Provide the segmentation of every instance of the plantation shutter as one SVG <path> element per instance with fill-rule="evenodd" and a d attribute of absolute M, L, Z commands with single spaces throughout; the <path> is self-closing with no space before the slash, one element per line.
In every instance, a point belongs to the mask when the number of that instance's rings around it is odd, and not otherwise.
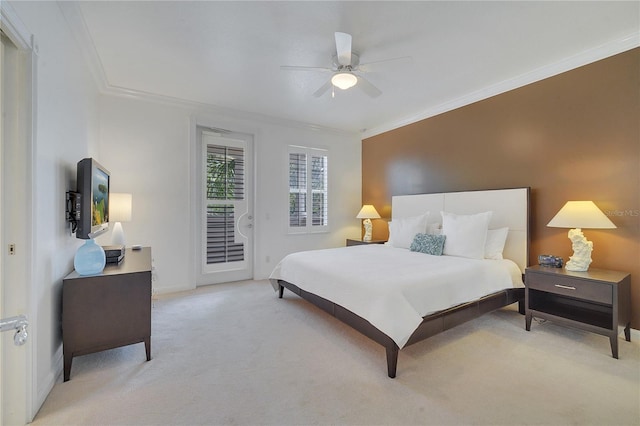
<path fill-rule="evenodd" d="M 307 232 L 315 232 L 326 231 L 328 224 L 328 156 L 326 150 L 289 146 L 289 230 L 294 233 Z"/>
<path fill-rule="evenodd" d="M 244 260 L 244 244 L 236 242 L 235 236 L 237 216 L 235 200 L 244 200 L 245 195 L 244 190 L 244 148 L 207 144 L 206 149 L 207 158 L 206 160 L 207 176 L 206 180 L 207 216 L 206 259 L 207 264 L 225 263 Z"/>
<path fill-rule="evenodd" d="M 312 180 L 311 184 L 312 190 L 312 226 L 326 226 L 328 221 L 327 202 L 327 157 L 312 155 L 311 168 L 311 172 Z"/>
<path fill-rule="evenodd" d="M 289 153 L 289 225 L 292 227 L 306 227 L 306 222 L 307 212 L 306 205 L 307 179 L 306 154 L 302 153 Z"/>

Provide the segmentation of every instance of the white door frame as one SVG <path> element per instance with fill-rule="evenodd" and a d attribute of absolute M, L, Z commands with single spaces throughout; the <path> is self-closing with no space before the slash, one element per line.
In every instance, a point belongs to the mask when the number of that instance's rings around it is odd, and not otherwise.
<path fill-rule="evenodd" d="M 215 123 L 209 118 L 191 117 L 191 175 L 190 206 L 192 245 L 191 257 L 194 267 L 192 268 L 193 280 L 196 286 L 250 279 L 255 275 L 255 255 L 256 245 L 254 240 L 256 235 L 255 220 L 247 218 L 250 216 L 255 217 L 255 195 L 256 167 L 255 158 L 257 131 L 233 124 L 225 123 L 225 128 L 234 130 L 223 130 L 220 123 Z M 242 139 L 246 141 L 248 148 L 245 157 L 245 170 L 249 170 L 250 176 L 244 185 L 249 188 L 247 197 L 248 205 L 248 213 L 242 219 L 242 224 L 246 225 L 252 222 L 250 246 L 245 253 L 250 259 L 246 269 L 241 271 L 235 270 L 203 273 L 201 253 L 202 233 L 203 229 L 201 225 L 203 204 L 202 195 L 202 179 L 203 167 L 201 163 L 202 141 L 199 134 L 203 129 L 220 133 L 232 139 Z"/>
<path fill-rule="evenodd" d="M 239 200 L 211 200 L 205 201 L 206 184 L 202 181 L 201 188 L 201 225 L 203 230 L 207 228 L 207 218 L 204 214 L 207 205 L 233 205 L 235 222 L 234 227 L 234 237 L 235 243 L 244 243 L 244 253 L 243 260 L 231 262 L 207 264 L 207 241 L 205 233 L 201 233 L 201 270 L 203 275 L 218 273 L 222 273 L 230 279 L 247 279 L 252 277 L 253 258 L 252 254 L 253 240 L 253 213 L 251 195 L 253 191 L 251 179 L 245 179 L 243 188 L 245 196 Z M 243 153 L 244 171 L 244 177 L 253 177 L 253 164 L 251 160 L 252 148 L 252 138 L 248 135 L 232 136 L 209 132 L 205 129 L 198 133 L 201 138 L 201 169 L 204 173 L 207 162 L 207 153 L 209 145 L 225 146 L 231 148 L 241 149 Z"/>
<path fill-rule="evenodd" d="M 4 83 L 1 82 L 4 80 L 4 43 L 0 43 L 0 244 L 4 241 L 3 224 L 3 208 L 4 204 L 2 187 L 4 183 L 3 174 L 4 150 L 4 119 L 1 118 L 4 116 Z M 3 371 L 5 372 L 3 350 L 4 352 L 4 339 L 0 337 L 0 424 L 8 423 L 5 419 L 5 412 L 4 405 L 5 401 L 3 388 L 5 381 Z M 4 311 L 3 307 L 4 301 L 4 255 L 0 255 L 0 318 L 4 318 Z"/>
<path fill-rule="evenodd" d="M 0 191 L 0 227 L 4 231 L 0 236 L 2 243 L 0 250 L 0 316 L 26 315 L 30 322 L 28 342 L 22 347 L 14 347 L 12 333 L 3 333 L 0 349 L 0 381 L 2 389 L 0 396 L 0 424 L 25 424 L 31 422 L 44 399 L 37 396 L 36 371 L 36 348 L 37 334 L 32 326 L 37 323 L 34 295 L 32 260 L 35 249 L 33 213 L 35 205 L 33 188 L 35 151 L 34 146 L 35 130 L 37 49 L 34 37 L 26 28 L 10 5 L 6 2 L 0 2 L 1 26 L 3 32 L 17 49 L 17 54 L 13 56 L 19 68 L 21 78 L 16 81 L 16 96 L 1 101 L 15 109 L 19 116 L 13 123 L 16 129 L 10 140 L 4 140 L 5 128 L 0 130 L 0 147 L 5 153 L 10 147 L 12 152 L 11 163 L 23 171 L 22 178 L 12 179 L 10 184 L 5 172 L 5 166 L 9 158 L 0 158 L 0 172 L 5 190 Z M 8 261 L 7 231 L 12 213 L 18 211 L 21 216 L 19 225 L 22 229 L 16 236 L 16 254 Z M 1 93 L 5 98 L 8 93 Z"/>
<path fill-rule="evenodd" d="M 254 259 L 253 198 L 253 178 L 254 174 L 253 147 L 253 135 L 233 132 L 218 134 L 202 127 L 198 127 L 198 139 L 201 145 L 200 154 L 201 162 L 198 168 L 200 177 L 199 196 L 194 204 L 199 206 L 200 218 L 199 238 L 200 244 L 200 274 L 196 283 L 201 285 L 249 279 L 253 278 Z M 236 242 L 245 242 L 244 260 L 240 262 L 235 262 L 205 266 L 206 257 L 205 251 L 206 243 L 206 221 L 203 213 L 206 209 L 206 204 L 204 198 L 204 187 L 202 179 L 206 162 L 206 143 L 203 138 L 206 132 L 207 140 L 226 146 L 240 147 L 244 150 L 245 192 L 245 199 L 236 207 L 242 207 L 237 216 L 235 226 Z"/>

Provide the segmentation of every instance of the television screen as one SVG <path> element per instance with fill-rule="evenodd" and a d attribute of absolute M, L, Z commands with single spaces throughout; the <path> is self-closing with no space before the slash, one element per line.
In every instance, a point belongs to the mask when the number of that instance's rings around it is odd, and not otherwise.
<path fill-rule="evenodd" d="M 80 195 L 80 217 L 77 222 L 76 237 L 82 239 L 86 239 L 93 238 L 107 231 L 109 219 L 109 198 L 110 176 L 109 171 L 92 158 L 86 158 L 78 162 L 77 169 L 77 191 Z"/>
<path fill-rule="evenodd" d="M 107 208 L 109 199 L 109 175 L 102 169 L 98 167 L 93 167 L 92 172 L 92 204 L 91 208 L 92 212 L 92 226 L 102 225 L 108 222 L 108 212 Z"/>

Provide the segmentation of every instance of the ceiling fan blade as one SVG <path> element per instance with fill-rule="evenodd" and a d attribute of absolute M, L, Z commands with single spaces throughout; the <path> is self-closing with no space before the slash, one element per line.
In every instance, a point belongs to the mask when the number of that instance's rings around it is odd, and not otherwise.
<path fill-rule="evenodd" d="M 330 68 L 322 67 L 317 67 L 297 66 L 281 66 L 280 69 L 282 70 L 303 71 L 312 71 L 329 72 L 334 71 Z"/>
<path fill-rule="evenodd" d="M 366 94 L 374 98 L 379 96 L 383 93 L 382 92 L 365 78 L 361 76 L 357 76 L 358 80 L 358 84 L 356 86 L 360 87 Z"/>
<path fill-rule="evenodd" d="M 314 97 L 321 97 L 332 85 L 331 80 L 329 80 L 315 92 L 313 94 Z"/>
<path fill-rule="evenodd" d="M 412 62 L 413 58 L 410 56 L 403 56 L 405 57 L 400 57 L 387 59 L 383 60 L 370 62 L 361 64 L 358 66 L 358 70 L 365 72 L 369 72 L 377 68 L 381 65 L 385 65 L 390 63 L 394 63 L 394 65 L 399 64 L 404 64 Z"/>
<path fill-rule="evenodd" d="M 352 37 L 350 34 L 339 32 L 335 33 L 336 48 L 337 56 L 339 64 L 344 66 L 351 65 L 352 41 Z"/>

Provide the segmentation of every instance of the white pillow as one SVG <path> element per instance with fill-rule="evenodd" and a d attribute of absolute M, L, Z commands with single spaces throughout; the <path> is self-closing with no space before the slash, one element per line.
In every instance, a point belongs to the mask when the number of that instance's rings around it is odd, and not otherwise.
<path fill-rule="evenodd" d="M 427 234 L 434 235 L 441 235 L 441 227 L 440 223 L 436 222 L 432 222 L 434 223 L 428 223 L 427 226 Z"/>
<path fill-rule="evenodd" d="M 487 259 L 494 259 L 496 260 L 503 259 L 503 252 L 507 237 L 509 228 L 505 227 L 493 230 L 488 230 L 485 245 L 485 250 L 484 257 Z"/>
<path fill-rule="evenodd" d="M 427 223 L 429 212 L 419 216 L 395 219 L 389 223 L 389 238 L 388 243 L 394 247 L 403 248 L 409 248 L 416 234 L 426 232 Z"/>
<path fill-rule="evenodd" d="M 485 248 L 488 226 L 492 216 L 492 211 L 485 212 L 471 215 L 459 215 L 442 211 L 441 214 L 443 219 L 442 230 L 442 234 L 446 236 L 445 244 L 443 254 L 448 255 L 479 259 L 484 259 Z"/>

